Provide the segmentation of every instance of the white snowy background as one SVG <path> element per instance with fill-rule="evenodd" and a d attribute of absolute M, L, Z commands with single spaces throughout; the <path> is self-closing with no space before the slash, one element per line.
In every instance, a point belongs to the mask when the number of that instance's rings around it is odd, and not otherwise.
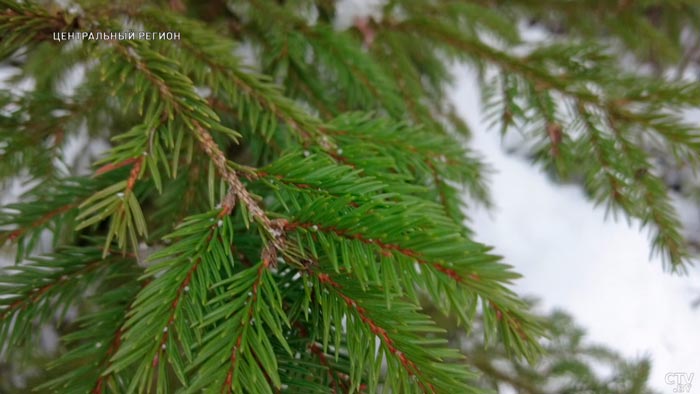
<path fill-rule="evenodd" d="M 637 222 L 630 226 L 621 218 L 617 222 L 606 216 L 604 207 L 596 207 L 585 197 L 581 187 L 573 185 L 564 186 L 554 183 L 534 165 L 519 156 L 507 154 L 498 131 L 488 130 L 481 113 L 481 103 L 475 74 L 467 67 L 457 67 L 458 82 L 452 92 L 455 103 L 475 134 L 471 144 L 496 171 L 490 178 L 490 188 L 496 207 L 490 210 L 480 209 L 470 213 L 478 240 L 495 247 L 495 251 L 525 277 L 516 282 L 516 291 L 522 295 L 534 295 L 540 299 L 542 312 L 558 307 L 569 312 L 588 333 L 588 341 L 607 345 L 628 357 L 652 356 L 651 384 L 663 393 L 673 392 L 664 379 L 667 372 L 700 373 L 700 309 L 691 308 L 692 301 L 700 295 L 700 276 L 695 268 L 688 276 L 673 276 L 663 271 L 660 257 L 650 256 L 650 241 L 646 231 L 640 231 Z M 691 206 L 681 206 L 680 214 L 697 217 L 697 209 Z M 692 392 L 700 392 L 700 378 L 696 378 Z"/>
<path fill-rule="evenodd" d="M 651 375 L 652 385 L 663 393 L 670 393 L 673 389 L 663 381 L 667 372 L 696 373 L 692 392 L 700 392 L 700 310 L 691 308 L 692 301 L 700 295 L 700 275 L 696 268 L 686 277 L 673 276 L 662 271 L 661 260 L 650 256 L 650 243 L 646 231 L 640 231 L 635 222 L 630 227 L 624 219 L 616 222 L 606 217 L 603 207 L 596 208 L 585 197 L 580 187 L 556 185 L 534 166 L 518 156 L 506 154 L 498 132 L 487 130 L 482 114 L 475 74 L 467 67 L 455 67 L 458 83 L 453 87 L 452 96 L 474 133 L 472 145 L 496 171 L 489 179 L 496 208 L 489 210 L 478 208 L 469 212 L 478 240 L 490 245 L 525 277 L 515 283 L 518 294 L 538 297 L 542 313 L 557 307 L 566 310 L 588 331 L 588 342 L 607 345 L 628 357 L 651 356 L 653 368 Z M 339 14 L 346 17 L 337 24 L 341 28 L 350 24 L 355 15 L 375 13 L 381 0 L 344 0 L 339 3 Z M 680 203 L 681 213 L 687 223 L 697 223 L 700 215 L 696 206 Z M 16 183 L 11 189 L 0 191 L 0 203 L 14 200 L 21 187 Z M 70 144 L 70 151 L 102 151 L 106 146 L 85 147 L 79 139 Z M 2 72 L 0 76 L 0 89 L 9 74 Z"/>

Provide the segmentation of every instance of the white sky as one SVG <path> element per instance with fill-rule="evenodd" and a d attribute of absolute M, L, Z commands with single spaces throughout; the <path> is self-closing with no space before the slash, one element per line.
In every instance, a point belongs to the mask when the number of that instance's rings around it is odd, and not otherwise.
<path fill-rule="evenodd" d="M 604 207 L 595 208 L 585 197 L 581 187 L 556 185 L 533 165 L 516 156 L 506 154 L 500 143 L 500 134 L 497 130 L 487 131 L 480 109 L 480 100 L 474 72 L 462 67 L 455 70 L 460 76 L 452 94 L 461 114 L 467 119 L 475 134 L 472 145 L 497 172 L 490 177 L 491 192 L 497 208 L 490 210 L 480 209 L 473 213 L 471 225 L 479 241 L 489 244 L 525 277 L 515 283 L 518 294 L 538 296 L 545 311 L 555 307 L 567 310 L 587 330 L 589 341 L 608 345 L 630 358 L 650 354 L 653 360 L 653 368 L 650 379 L 653 386 L 663 392 L 671 392 L 664 380 L 666 372 L 684 372 L 700 374 L 700 310 L 691 309 L 691 301 L 700 295 L 700 276 L 696 270 L 688 277 L 673 276 L 663 272 L 660 258 L 650 258 L 650 244 L 646 230 L 640 232 L 637 226 L 630 227 L 625 220 L 605 219 Z M 700 393 L 700 379 L 696 379 L 695 390 Z"/>

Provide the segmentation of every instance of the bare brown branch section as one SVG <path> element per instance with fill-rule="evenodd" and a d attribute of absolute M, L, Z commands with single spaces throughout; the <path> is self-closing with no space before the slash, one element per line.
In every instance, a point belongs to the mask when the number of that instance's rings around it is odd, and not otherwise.
<path fill-rule="evenodd" d="M 195 135 L 204 151 L 212 161 L 217 171 L 230 187 L 237 199 L 246 206 L 252 217 L 256 219 L 264 228 L 270 231 L 272 227 L 272 222 L 247 190 L 234 169 L 227 165 L 227 160 L 223 152 L 216 143 L 209 132 L 197 122 L 193 121 L 194 130 Z"/>
<path fill-rule="evenodd" d="M 225 155 L 208 131 L 196 119 L 190 119 L 194 134 L 203 149 L 213 163 L 217 171 L 230 187 L 236 200 L 244 204 L 254 220 L 260 224 L 272 237 L 273 243 L 277 249 L 281 249 L 281 243 L 277 241 L 275 226 L 244 185 L 234 169 L 229 166 Z M 145 63 L 136 57 L 122 45 L 118 42 L 112 41 L 119 52 L 141 72 L 142 72 L 158 91 L 163 99 L 168 102 L 176 113 L 187 117 L 188 110 L 182 106 L 166 83 L 155 76 Z M 229 202 L 233 203 L 233 199 Z"/>

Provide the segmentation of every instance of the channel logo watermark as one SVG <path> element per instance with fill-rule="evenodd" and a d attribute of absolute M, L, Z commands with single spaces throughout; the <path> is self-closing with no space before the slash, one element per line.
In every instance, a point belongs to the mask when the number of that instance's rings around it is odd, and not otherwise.
<path fill-rule="evenodd" d="M 694 373 L 678 372 L 670 372 L 665 375 L 665 383 L 673 387 L 673 393 L 691 393 L 692 384 L 694 377 Z"/>

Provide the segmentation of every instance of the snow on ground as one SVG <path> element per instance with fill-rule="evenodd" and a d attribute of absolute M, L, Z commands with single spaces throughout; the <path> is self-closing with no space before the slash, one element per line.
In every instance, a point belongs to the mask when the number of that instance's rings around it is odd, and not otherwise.
<path fill-rule="evenodd" d="M 685 278 L 663 272 L 660 258 L 650 255 L 650 244 L 646 230 L 640 231 L 638 225 L 629 226 L 625 220 L 614 221 L 605 217 L 604 207 L 595 207 L 585 197 L 581 187 L 556 185 L 534 166 L 519 157 L 507 155 L 500 143 L 500 134 L 496 131 L 487 131 L 480 109 L 480 102 L 475 74 L 465 67 L 456 68 L 459 78 L 452 94 L 462 114 L 468 121 L 474 132 L 473 146 L 495 170 L 489 181 L 496 208 L 491 210 L 480 209 L 472 213 L 472 226 L 480 241 L 489 244 L 524 276 L 515 286 L 519 294 L 539 296 L 543 309 L 561 308 L 571 313 L 579 324 L 587 329 L 589 341 L 607 345 L 628 357 L 652 356 L 653 368 L 650 379 L 653 386 L 664 393 L 673 391 L 664 379 L 668 372 L 700 373 L 700 309 L 692 309 L 691 303 L 700 293 L 700 274 L 697 269 Z M 696 379 L 693 392 L 700 392 L 700 379 Z"/>

